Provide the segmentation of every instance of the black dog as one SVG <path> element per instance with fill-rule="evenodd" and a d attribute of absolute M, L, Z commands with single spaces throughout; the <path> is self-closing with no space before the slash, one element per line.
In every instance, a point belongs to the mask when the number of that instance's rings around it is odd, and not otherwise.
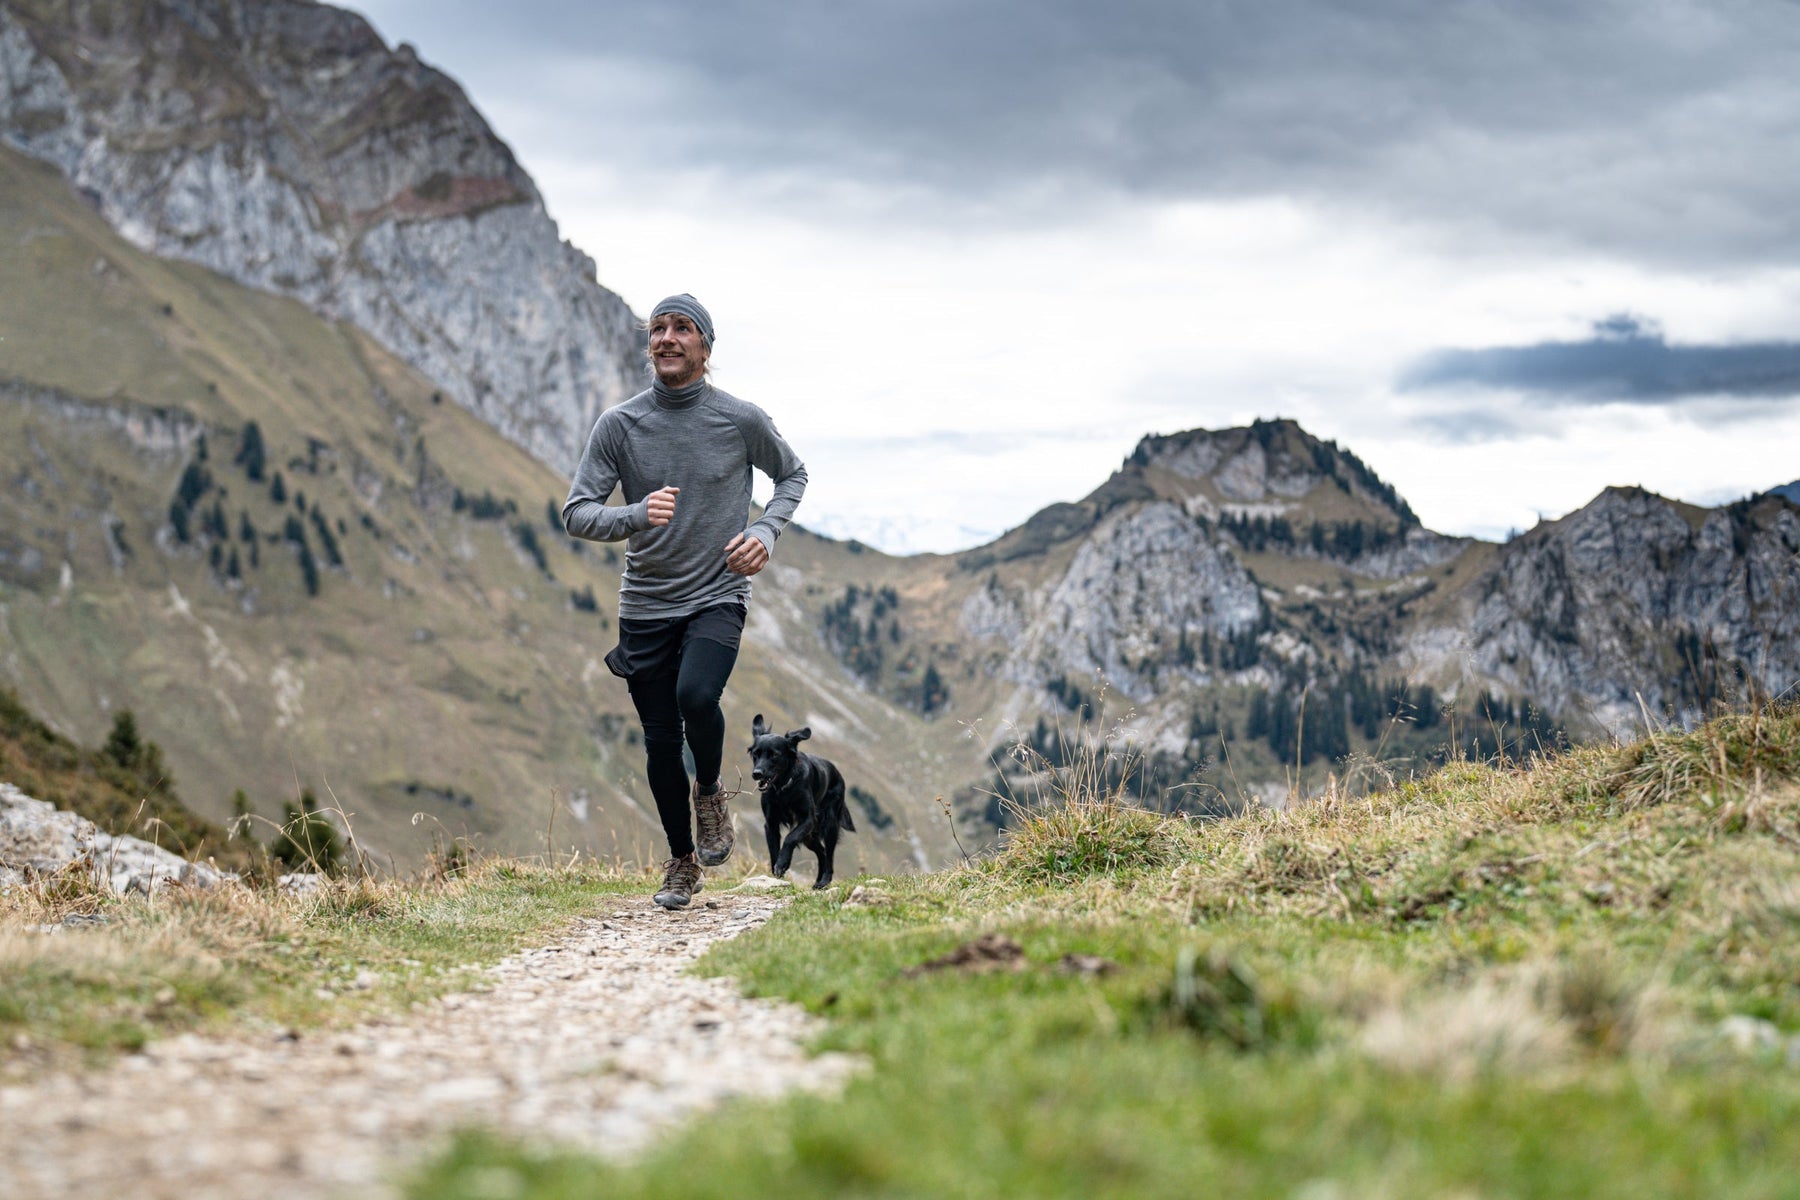
<path fill-rule="evenodd" d="M 770 732 L 760 713 L 753 720 L 752 775 L 760 793 L 772 874 L 784 877 L 798 844 L 813 850 L 819 861 L 814 889 L 827 887 L 833 878 L 833 861 L 839 830 L 856 831 L 845 801 L 845 782 L 838 768 L 828 760 L 796 750 L 798 743 L 811 737 L 809 726 L 780 735 Z M 783 839 L 781 826 L 792 826 Z"/>

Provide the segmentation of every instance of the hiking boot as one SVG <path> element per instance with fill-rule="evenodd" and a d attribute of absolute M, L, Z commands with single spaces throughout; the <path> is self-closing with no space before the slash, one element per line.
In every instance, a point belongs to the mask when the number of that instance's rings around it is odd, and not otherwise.
<path fill-rule="evenodd" d="M 684 857 L 671 859 L 666 862 L 662 887 L 654 896 L 654 902 L 662 907 L 673 909 L 686 907 L 694 894 L 702 890 L 701 868 L 692 855 Z"/>
<path fill-rule="evenodd" d="M 718 786 L 709 794 L 701 794 L 697 781 L 694 786 L 693 802 L 696 822 L 696 842 L 698 862 L 705 866 L 717 866 L 727 861 L 733 850 L 735 837 L 727 800 L 734 794 Z"/>

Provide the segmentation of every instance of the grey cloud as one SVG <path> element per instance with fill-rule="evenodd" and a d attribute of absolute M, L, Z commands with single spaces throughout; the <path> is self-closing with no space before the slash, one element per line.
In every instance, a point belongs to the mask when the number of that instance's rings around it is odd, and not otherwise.
<path fill-rule="evenodd" d="M 530 101 L 555 109 L 543 134 L 596 161 L 721 166 L 793 206 L 926 192 L 934 219 L 1051 220 L 1120 201 L 1297 195 L 1429 225 L 1452 236 L 1547 240 L 1665 261 L 1791 260 L 1800 244 L 1800 162 L 1790 152 L 1792 115 L 1800 106 L 1800 9 L 1753 0 L 1613 0 L 1580 6 L 1534 0 L 1499 5 L 1401 0 L 1275 5 L 1249 0 L 1194 5 L 1183 0 L 937 0 L 860 4 L 802 0 L 782 5 L 716 0 L 673 6 L 470 0 L 377 0 L 364 6 L 391 37 L 416 36 L 477 94 L 511 111 Z"/>
<path fill-rule="evenodd" d="M 1467 445 L 1513 440 L 1533 433 L 1540 434 L 1544 432 L 1541 420 L 1535 420 L 1526 414 L 1471 405 L 1456 407 L 1438 407 L 1417 414 L 1408 422 L 1412 428 L 1428 433 L 1437 441 L 1450 445 Z"/>
<path fill-rule="evenodd" d="M 1405 369 L 1396 386 L 1403 392 L 1466 388 L 1510 390 L 1579 403 L 1623 402 L 1653 404 L 1729 399 L 1762 401 L 1800 396 L 1800 342 L 1779 341 L 1718 345 L 1670 345 L 1654 323 L 1630 314 L 1616 314 L 1594 324 L 1594 336 L 1586 340 L 1478 349 L 1446 349 L 1425 356 Z"/>

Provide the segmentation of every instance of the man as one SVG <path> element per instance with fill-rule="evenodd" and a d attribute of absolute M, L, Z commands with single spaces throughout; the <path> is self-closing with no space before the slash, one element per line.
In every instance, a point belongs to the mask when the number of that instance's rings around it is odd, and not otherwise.
<path fill-rule="evenodd" d="M 735 840 L 720 773 L 725 728 L 719 700 L 737 655 L 753 576 L 766 565 L 776 540 L 796 509 L 808 480 L 804 467 L 763 411 L 712 386 L 707 376 L 715 329 L 709 312 L 685 292 L 659 302 L 648 323 L 652 387 L 600 415 L 576 471 L 562 518 L 570 535 L 596 541 L 629 539 L 619 604 L 619 644 L 605 659 L 613 673 L 625 679 L 643 728 L 648 780 L 671 851 L 655 902 L 669 909 L 684 907 L 701 887 L 701 867 L 725 862 Z M 775 481 L 774 493 L 760 518 L 748 524 L 753 466 Z M 682 755 L 684 737 L 696 769 L 691 792 L 697 840 L 689 820 L 690 785 Z M 623 506 L 605 504 L 616 484 L 623 491 Z"/>

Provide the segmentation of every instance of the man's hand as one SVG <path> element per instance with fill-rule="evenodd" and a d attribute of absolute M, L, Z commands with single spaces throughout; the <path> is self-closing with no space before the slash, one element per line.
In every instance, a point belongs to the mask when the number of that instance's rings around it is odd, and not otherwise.
<path fill-rule="evenodd" d="M 728 571 L 748 577 L 756 575 L 769 561 L 769 552 L 760 539 L 741 533 L 732 538 L 725 547 Z"/>
<path fill-rule="evenodd" d="M 665 526 L 670 523 L 674 514 L 679 487 L 668 486 L 652 493 L 645 498 L 651 527 Z"/>

